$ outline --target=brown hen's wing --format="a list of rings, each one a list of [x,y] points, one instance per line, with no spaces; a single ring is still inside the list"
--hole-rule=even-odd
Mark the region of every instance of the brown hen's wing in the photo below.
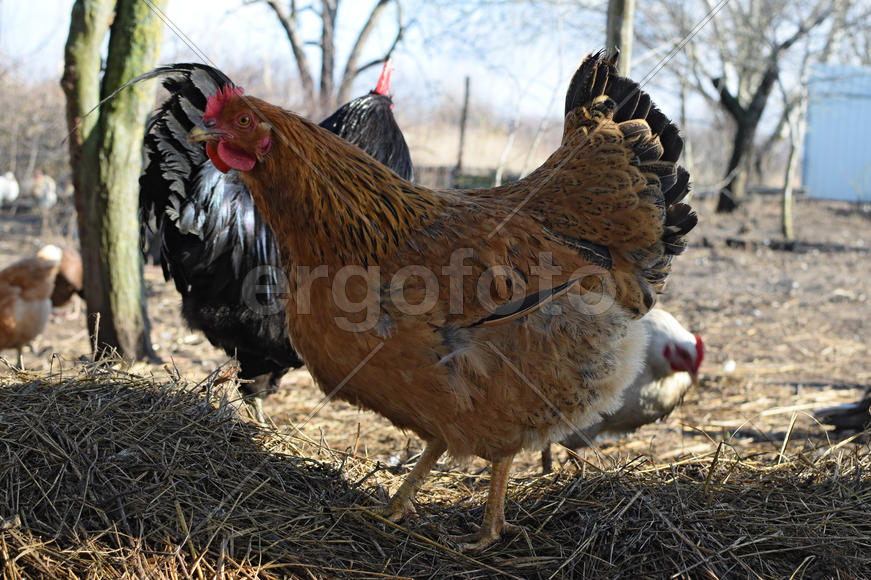
[[[567,93],[563,143],[543,166],[527,178],[527,191],[514,191],[511,195],[527,197],[530,211],[544,224],[544,233],[554,242],[573,248],[587,261],[610,271],[614,278],[617,301],[637,316],[645,314],[655,302],[655,293],[661,290],[669,271],[671,258],[685,250],[684,236],[698,221],[691,207],[680,202],[688,192],[689,174],[676,163],[684,144],[675,125],[651,103],[650,97],[632,80],[618,76],[615,68],[598,53],[587,57],[574,76]]]
[[[0,271],[0,286],[6,285],[18,288],[25,299],[44,299],[50,297],[54,284],[54,278],[58,265],[35,258],[28,258],[15,263]]]
[[[21,297],[21,290],[18,286],[9,285],[0,278],[0,349],[14,347],[16,342],[13,333],[16,326],[16,316],[17,310],[16,306]]]

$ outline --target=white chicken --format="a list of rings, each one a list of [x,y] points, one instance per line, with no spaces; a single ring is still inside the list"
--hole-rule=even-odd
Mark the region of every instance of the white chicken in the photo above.
[[[669,313],[656,307],[640,320],[649,336],[644,368],[624,392],[622,405],[615,413],[605,415],[597,422],[570,435],[561,442],[566,447],[575,449],[587,446],[601,433],[621,434],[629,432],[667,416],[681,401],[691,386],[697,383],[698,371],[704,356],[704,345],[700,335],[690,333]],[[542,468],[545,473],[550,472],[552,461],[549,444],[542,452]]]
[[[20,192],[20,188],[15,176],[11,171],[7,171],[6,173],[0,176],[0,207],[6,204],[12,204],[17,201]]]

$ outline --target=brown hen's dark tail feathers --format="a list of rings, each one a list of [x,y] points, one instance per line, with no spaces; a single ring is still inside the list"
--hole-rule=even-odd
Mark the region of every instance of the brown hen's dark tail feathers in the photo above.
[[[685,235],[696,225],[698,219],[694,210],[682,201],[689,192],[689,173],[676,163],[683,149],[683,141],[676,126],[653,104],[649,95],[633,80],[618,75],[615,59],[606,59],[603,51],[587,57],[574,75],[567,92],[565,108],[566,115],[578,107],[584,107],[616,122],[627,143],[631,143],[636,156],[631,163],[647,175],[656,175],[659,187],[650,186],[641,194],[663,209],[662,254],[653,263],[644,263],[645,277],[655,287],[659,287],[665,280],[672,257],[683,252],[686,247]]]

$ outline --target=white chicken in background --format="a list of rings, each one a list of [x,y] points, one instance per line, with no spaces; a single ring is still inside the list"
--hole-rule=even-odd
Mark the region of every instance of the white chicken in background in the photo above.
[[[55,206],[58,200],[56,181],[50,176],[45,174],[40,170],[35,170],[32,185],[32,195],[36,202],[37,206],[43,209],[49,209]]]
[[[62,249],[52,244],[40,249],[36,257],[23,259],[8,266],[0,271],[0,351],[11,348],[16,349],[18,354],[18,368],[22,366],[22,348],[43,331],[52,309],[51,297],[62,258]]]
[[[20,188],[15,176],[11,171],[8,171],[0,177],[0,208],[4,205],[10,205],[17,201],[20,193]]]
[[[630,432],[642,426],[668,416],[681,401],[691,386],[697,383],[699,368],[704,357],[704,345],[700,335],[690,333],[668,312],[655,308],[640,320],[649,335],[645,361],[645,366],[636,378],[624,391],[622,405],[614,414],[604,415],[600,421],[575,432],[561,442],[566,447],[575,449],[587,446],[601,433],[619,434]],[[544,473],[550,472],[552,463],[551,451],[549,445],[542,451],[542,468]]]

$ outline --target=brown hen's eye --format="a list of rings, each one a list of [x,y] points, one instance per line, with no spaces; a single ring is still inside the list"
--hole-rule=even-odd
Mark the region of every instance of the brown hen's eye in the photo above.
[[[239,126],[245,127],[249,125],[251,121],[250,117],[246,115],[243,115],[238,118],[237,122]]]

